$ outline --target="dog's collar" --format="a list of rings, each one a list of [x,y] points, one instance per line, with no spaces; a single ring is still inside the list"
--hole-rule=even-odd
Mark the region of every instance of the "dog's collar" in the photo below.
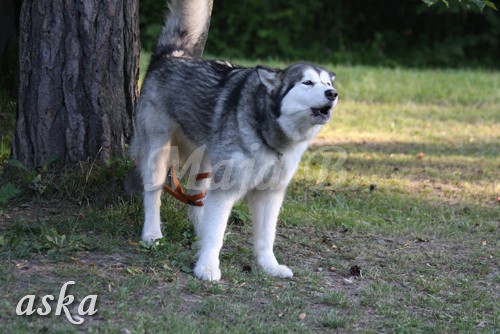
[[[276,147],[270,144],[265,135],[263,132],[259,132],[259,134],[261,138],[262,141],[267,148],[275,152],[278,159],[281,159],[284,153]]]

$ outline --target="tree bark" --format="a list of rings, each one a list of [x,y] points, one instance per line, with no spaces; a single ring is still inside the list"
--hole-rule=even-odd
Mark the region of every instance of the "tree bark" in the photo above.
[[[97,156],[101,161],[114,157],[125,157],[125,147],[131,136],[133,128],[133,112],[137,97],[137,84],[140,47],[138,21],[138,0],[24,0],[21,10],[20,25],[20,56],[18,110],[13,145],[13,157],[28,166],[43,165],[48,159],[56,155],[64,162],[75,162]]]

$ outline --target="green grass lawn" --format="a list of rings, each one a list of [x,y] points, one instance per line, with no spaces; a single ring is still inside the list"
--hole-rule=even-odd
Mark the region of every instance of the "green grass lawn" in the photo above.
[[[277,257],[294,270],[295,278],[284,280],[265,276],[254,264],[251,252],[251,225],[246,204],[239,204],[233,212],[221,257],[222,281],[218,283],[199,282],[192,274],[195,239],[183,205],[165,196],[162,208],[165,239],[158,246],[149,247],[139,244],[143,209],[139,200],[126,200],[121,196],[120,183],[130,163],[121,159],[97,167],[90,161],[71,168],[25,170],[4,164],[3,176],[23,192],[0,208],[0,333],[70,333],[74,332],[133,333],[283,333],[287,332],[438,333],[496,333],[499,327],[499,308],[500,126],[500,73],[488,71],[409,70],[365,67],[326,66],[336,72],[340,101],[333,118],[314,141],[290,187],[280,217],[276,246]],[[70,324],[64,316],[15,316],[16,303],[26,294],[57,295],[62,285],[71,279],[77,283],[69,291],[79,300],[90,294],[97,294],[99,312],[78,326]],[[320,168],[325,161],[330,162],[327,174]]]

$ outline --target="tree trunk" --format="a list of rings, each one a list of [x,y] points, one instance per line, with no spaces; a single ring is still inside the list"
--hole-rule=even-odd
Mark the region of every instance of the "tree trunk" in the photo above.
[[[28,166],[44,165],[48,158],[56,156],[64,162],[74,162],[97,156],[102,161],[112,157],[124,157],[125,145],[131,136],[133,127],[133,112],[136,101],[139,55],[138,0],[24,0],[21,11],[20,24],[20,56],[18,110],[13,145],[13,157]]]

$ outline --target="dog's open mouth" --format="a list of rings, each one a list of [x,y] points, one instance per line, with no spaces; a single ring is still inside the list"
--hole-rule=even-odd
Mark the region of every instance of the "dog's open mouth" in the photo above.
[[[332,106],[333,105],[329,104],[319,108],[311,108],[312,114],[313,119],[317,122],[321,124],[323,124],[330,118]]]

